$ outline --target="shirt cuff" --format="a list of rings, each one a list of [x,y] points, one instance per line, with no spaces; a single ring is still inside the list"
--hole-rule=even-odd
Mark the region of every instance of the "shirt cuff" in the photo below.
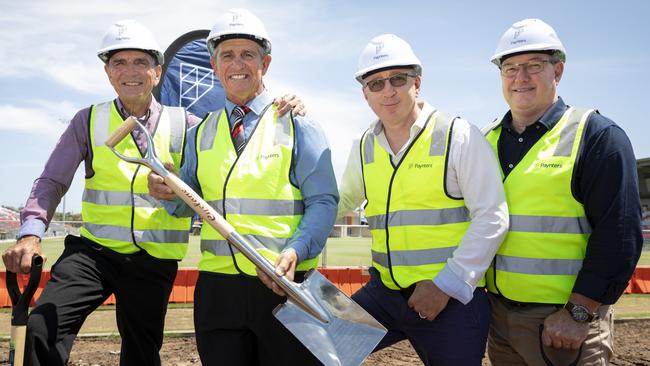
[[[283,250],[283,252],[287,250],[288,249],[293,249],[296,251],[297,259],[297,264],[298,264],[304,260],[307,259],[308,251],[307,247],[305,245],[298,241],[294,241],[289,244],[286,249]]]
[[[627,286],[628,281],[623,282],[619,282],[612,280],[604,279],[594,274],[581,271],[578,275],[575,283],[572,292],[581,294],[582,295],[606,305],[614,304],[622,294]]]
[[[32,235],[36,236],[43,239],[46,229],[46,225],[40,220],[34,219],[28,219],[22,224],[19,232],[17,236],[17,240],[25,236]]]
[[[465,305],[472,301],[474,289],[459,277],[446,265],[433,280],[437,287],[451,297],[452,297],[459,301]]]

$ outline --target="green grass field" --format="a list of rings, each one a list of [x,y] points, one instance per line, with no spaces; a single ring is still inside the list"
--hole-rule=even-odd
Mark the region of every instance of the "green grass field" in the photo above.
[[[370,265],[370,238],[330,238],[327,243],[327,250],[325,259],[327,266],[366,266]],[[45,239],[41,245],[47,258],[44,268],[49,269],[64,250],[63,238],[57,238],[55,239]],[[191,236],[187,255],[179,266],[182,267],[196,267],[201,257],[199,238],[198,236]],[[10,246],[14,243],[13,242],[0,243],[0,253]],[[4,269],[4,264],[0,262],[0,269]]]
[[[326,252],[322,257],[321,261],[324,261],[327,266],[369,266],[371,262],[370,251],[370,247],[371,243],[369,238],[363,238],[349,237],[347,238],[329,238],[326,245]],[[63,251],[63,238],[44,240],[42,246],[48,259],[44,267],[49,269]],[[196,267],[201,257],[199,240],[199,236],[191,236],[188,252],[184,260],[180,263],[180,267]],[[650,266],[650,251],[646,250],[642,254],[640,259],[638,265]],[[8,247],[14,243],[12,242],[0,243],[0,253]],[[0,263],[0,269],[4,269],[4,264]]]

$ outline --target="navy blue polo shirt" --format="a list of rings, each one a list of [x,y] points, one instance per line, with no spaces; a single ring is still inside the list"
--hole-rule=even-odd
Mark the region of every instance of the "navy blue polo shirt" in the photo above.
[[[641,212],[636,161],[630,141],[623,130],[610,119],[594,112],[589,118],[578,154],[571,185],[572,193],[576,200],[584,205],[587,217],[592,227],[592,233],[589,239],[583,265],[577,277],[573,291],[605,304],[614,304],[626,287],[639,259],[643,244],[641,221]],[[510,110],[502,119],[502,132],[498,141],[498,153],[502,171],[506,177],[521,160],[534,144],[559,121],[569,107],[559,98],[538,121],[528,127],[519,135],[512,126],[512,116]]]

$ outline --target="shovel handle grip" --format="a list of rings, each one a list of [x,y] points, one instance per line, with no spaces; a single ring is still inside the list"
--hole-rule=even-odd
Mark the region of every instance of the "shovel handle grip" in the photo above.
[[[137,124],[137,120],[133,116],[129,116],[123,123],[119,125],[117,129],[105,140],[105,145],[112,148],[120,142],[125,137],[132,131],[134,130]]]
[[[38,286],[42,272],[43,258],[37,254],[32,257],[32,264],[28,283],[21,294],[17,281],[17,274],[13,272],[7,271],[6,276],[6,282],[7,288],[12,304],[12,318],[11,322],[12,326],[26,325],[29,305]]]

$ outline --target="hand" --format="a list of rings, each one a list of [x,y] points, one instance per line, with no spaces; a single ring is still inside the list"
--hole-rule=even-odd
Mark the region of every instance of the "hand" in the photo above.
[[[274,264],[275,268],[275,274],[279,276],[283,276],[289,280],[293,281],[298,258],[295,249],[289,249],[282,252],[277,258]],[[256,270],[259,278],[266,286],[279,296],[286,296],[285,292],[268,276],[258,268]]]
[[[562,308],[556,312],[549,315],[544,322],[544,328],[542,334],[542,341],[545,346],[549,347],[569,349],[578,349],[587,337],[589,329],[589,323],[581,323],[574,320],[566,309]]]
[[[155,198],[161,200],[166,200],[170,201],[175,199],[176,195],[171,188],[164,183],[164,178],[157,174],[152,171],[148,176],[148,190],[150,195]],[[165,168],[173,174],[177,175],[174,165],[168,162],[164,164]]]
[[[274,103],[278,108],[278,116],[283,116],[288,112],[293,109],[293,115],[304,116],[306,115],[306,109],[303,103],[300,98],[293,94],[286,94],[281,97],[275,99]]]
[[[446,306],[449,300],[449,296],[437,287],[432,280],[424,280],[417,283],[416,287],[408,302],[409,307],[410,307],[422,317],[430,321],[435,319],[438,315]]]
[[[32,257],[37,254],[43,257],[44,264],[47,258],[42,252],[40,244],[40,238],[33,235],[29,235],[21,238],[12,246],[6,249],[2,256],[7,271],[18,273],[29,273],[31,269]]]

